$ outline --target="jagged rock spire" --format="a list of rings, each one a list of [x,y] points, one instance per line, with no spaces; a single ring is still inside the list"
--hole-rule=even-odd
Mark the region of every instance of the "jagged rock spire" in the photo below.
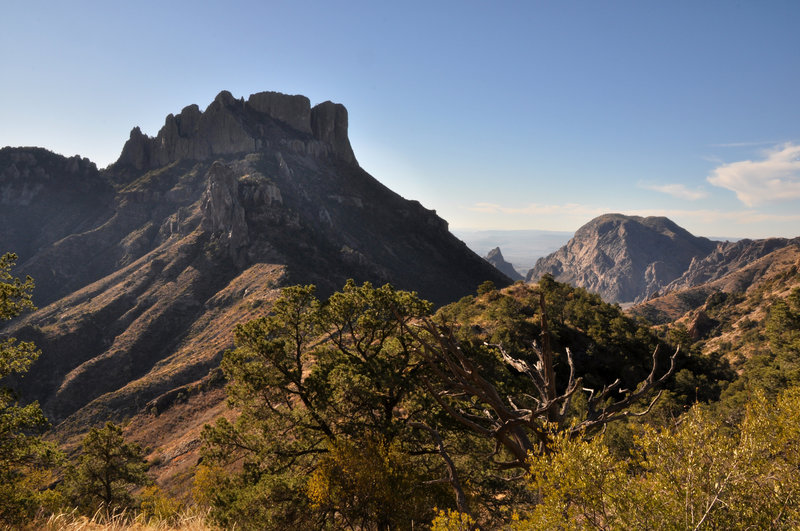
[[[499,247],[496,247],[490,251],[485,258],[485,260],[492,264],[494,267],[514,281],[523,280],[524,277],[514,269],[513,265],[505,260],[501,252]]]

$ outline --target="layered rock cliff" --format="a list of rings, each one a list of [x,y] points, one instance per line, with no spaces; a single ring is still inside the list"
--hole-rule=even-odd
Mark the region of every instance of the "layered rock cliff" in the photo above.
[[[327,101],[311,108],[308,98],[298,95],[286,95],[274,92],[264,92],[251,95],[247,100],[234,98],[229,92],[223,90],[203,112],[197,105],[186,106],[178,115],[168,115],[163,126],[154,138],[144,135],[138,127],[134,127],[120,157],[113,167],[119,174],[123,169],[147,170],[160,167],[182,159],[205,160],[218,156],[261,151],[265,149],[278,149],[325,158],[336,158],[353,165],[357,163],[348,138],[348,114],[344,106]]]
[[[786,296],[789,288],[780,286],[790,279],[800,279],[796,273],[800,267],[800,239],[771,238],[762,240],[742,240],[735,242],[720,242],[714,251],[702,259],[694,260],[684,274],[662,289],[656,296],[631,308],[632,312],[645,317],[656,325],[676,320],[688,314],[687,327],[691,331],[696,320],[703,321],[703,308],[715,305],[721,293],[733,299],[749,293],[754,300],[741,315],[749,315],[754,312],[753,308],[771,302],[759,300],[765,297],[769,299],[767,292],[774,292],[775,296],[782,298]],[[695,331],[703,326],[694,326]],[[763,318],[763,314],[753,317]]]
[[[113,188],[97,169],[96,165],[87,159],[76,156],[69,158],[56,155],[42,148],[6,148],[0,149],[0,241],[5,247],[0,252],[13,251],[24,260],[35,254],[38,250],[74,233],[83,231],[94,225],[100,216],[105,216],[113,200]]]

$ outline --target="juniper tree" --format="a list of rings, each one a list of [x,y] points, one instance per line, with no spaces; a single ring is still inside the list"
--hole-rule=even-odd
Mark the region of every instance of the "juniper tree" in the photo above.
[[[42,441],[40,436],[49,424],[37,402],[21,405],[17,392],[5,385],[0,387],[0,523],[14,524],[19,523],[30,517],[40,504],[40,494],[39,490],[57,453],[53,446]],[[34,308],[31,299],[31,293],[34,287],[33,281],[29,276],[24,280],[14,277],[10,272],[17,258],[12,252],[0,257],[0,321],[6,321]],[[0,383],[10,377],[23,377],[40,353],[33,343],[17,341],[14,337],[0,337]]]
[[[130,507],[135,502],[131,493],[134,488],[146,485],[151,482],[146,473],[149,466],[144,456],[144,450],[139,444],[126,441],[121,427],[108,421],[103,428],[92,428],[83,439],[80,454],[76,465],[70,473],[69,481],[74,501],[84,510],[91,513],[100,508],[111,510]]]

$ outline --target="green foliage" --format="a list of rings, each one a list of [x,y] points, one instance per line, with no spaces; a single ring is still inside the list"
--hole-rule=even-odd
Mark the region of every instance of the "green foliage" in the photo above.
[[[165,522],[163,523],[171,524],[177,521],[185,510],[185,506],[177,500],[171,497],[156,485],[151,485],[144,488],[140,495],[140,513],[146,521]]]
[[[16,393],[10,388],[0,385],[0,524],[18,524],[31,516],[45,500],[40,488],[50,481],[50,468],[58,458],[58,453],[53,446],[41,440],[39,435],[49,426],[38,404],[20,405]],[[16,255],[9,253],[0,257],[0,321],[8,320],[26,311],[34,309],[31,300],[31,292],[34,286],[31,278],[27,277],[25,281],[13,277],[10,272],[16,260]],[[0,382],[11,376],[22,377],[40,353],[32,343],[17,342],[13,337],[0,341]]]
[[[0,257],[0,319],[6,320],[14,317],[25,311],[34,309],[31,299],[31,294],[34,287],[33,279],[28,276],[24,282],[12,276],[11,271],[18,257],[12,253],[6,253]]]
[[[800,288],[795,288],[785,300],[778,300],[770,307],[766,321],[766,336],[776,360],[781,366],[782,370],[791,381],[800,382]]]
[[[82,441],[81,451],[76,466],[70,471],[68,479],[69,488],[72,499],[84,512],[93,513],[98,509],[115,510],[134,506],[132,489],[152,483],[146,473],[149,466],[144,456],[145,452],[139,444],[126,442],[121,427],[109,422],[102,428],[92,428]]]
[[[587,440],[580,438],[570,438],[566,432],[554,432],[553,437],[553,452],[532,455],[530,459],[530,489],[539,496],[539,501],[520,528],[555,529],[564,524],[565,529],[604,528],[611,516],[608,512],[614,505],[620,484],[624,484],[627,480],[624,463],[614,458],[600,438]]]
[[[566,369],[565,349],[569,347],[573,352],[577,374],[584,377],[587,387],[599,388],[621,377],[626,386],[632,386],[646,376],[650,370],[652,352],[658,342],[646,323],[627,317],[618,306],[605,303],[598,295],[554,281],[551,276],[544,275],[536,287],[524,284],[515,285],[505,290],[471,300],[463,300],[443,308],[439,314],[447,321],[461,327],[460,338],[466,340],[475,339],[501,345],[510,352],[527,361],[525,353],[530,353],[531,342],[541,340],[539,297],[540,290],[545,294],[547,317],[554,351],[558,357],[555,364]],[[560,385],[564,387],[569,370],[557,370]]]
[[[598,391],[619,377],[630,390],[650,373],[653,350],[661,343],[644,321],[627,317],[618,306],[605,304],[599,297],[545,277],[538,287],[518,283],[504,290],[484,289],[449,306],[430,319],[430,305],[410,293],[349,282],[327,301],[317,300],[313,286],[286,287],[268,315],[235,328],[236,349],[226,353],[221,366],[227,378],[229,403],[240,415],[233,421],[222,419],[204,429],[204,461],[195,478],[195,501],[209,507],[218,524],[246,529],[277,528],[407,528],[413,523],[432,522],[436,528],[498,527],[511,522],[514,511],[528,511],[545,494],[511,479],[521,471],[504,468],[517,454],[503,444],[496,445],[485,402],[454,384],[446,363],[456,363],[470,374],[477,374],[514,411],[534,411],[537,407],[529,378],[494,345],[499,344],[516,359],[535,367],[538,359],[530,343],[542,339],[540,294],[544,294],[548,327],[552,336],[557,394],[566,388],[569,370],[565,353],[568,346],[574,355],[577,376]],[[579,388],[554,434],[522,433],[517,422],[513,436],[563,444],[581,460],[547,464],[567,469],[573,463],[586,477],[550,485],[552,507],[573,496],[569,489],[585,488],[590,481],[602,483],[629,476],[629,449],[641,448],[638,437],[644,428],[634,421],[610,430],[602,446],[580,446],[595,443],[566,433],[570,422],[587,419],[590,400]],[[719,391],[717,380],[731,376],[721,359],[703,359],[692,354],[685,358],[657,418],[670,421],[694,400],[713,400]],[[601,509],[594,493],[575,514],[578,519]],[[464,358],[434,356],[432,344],[453,346]],[[436,343],[436,332],[455,333],[455,343]],[[465,419],[490,428],[482,431],[469,428]],[[457,492],[463,512],[453,512]],[[597,408],[618,400],[613,394]],[[524,449],[517,465],[526,466]]]
[[[622,459],[609,453],[602,437],[589,440],[571,439],[555,434],[555,452],[531,456],[529,488],[540,496],[540,503],[515,525],[515,529],[742,529],[793,528],[800,524],[800,477],[796,473],[800,458],[800,418],[796,413],[800,405],[800,388],[793,388],[772,401],[759,392],[748,403],[742,423],[734,430],[728,429],[716,418],[697,405],[672,429],[644,427],[636,439],[636,452]]]
[[[491,292],[496,291],[496,286],[493,281],[487,280],[480,284],[477,289],[477,295],[484,295]]]
[[[678,292],[677,295],[678,299],[689,309],[694,309],[704,304],[708,296],[708,294],[706,290],[698,288]]]
[[[431,406],[420,386],[417,376],[424,370],[404,325],[430,311],[430,304],[411,293],[351,282],[323,304],[314,296],[314,286],[286,287],[268,315],[235,328],[236,349],[225,354],[222,366],[228,379],[229,403],[241,412],[234,423],[223,419],[204,429],[205,453],[208,463],[223,465],[239,462],[242,471],[231,478],[207,470],[198,488],[200,497],[210,502],[215,517],[221,524],[249,528],[312,527],[343,524],[353,518],[365,524],[396,527],[406,522],[431,520],[431,508],[416,502],[418,481],[410,481],[440,463],[422,451],[410,458],[420,444],[407,424],[408,417],[425,418]]]
[[[717,408],[720,415],[731,421],[737,421],[741,418],[742,406],[754,392],[762,392],[771,398],[782,390],[800,385],[800,288],[795,288],[786,298],[773,300],[768,308],[762,329],[751,330],[759,336],[750,343],[755,353],[743,363],[740,377],[726,389]]]
[[[545,294],[548,323],[556,356],[556,376],[560,389],[564,389],[568,372],[564,351],[569,347],[573,354],[577,375],[584,378],[585,387],[599,389],[620,377],[624,388],[630,388],[645,377],[651,368],[653,350],[659,345],[662,353],[670,352],[680,344],[683,353],[677,361],[676,374],[665,384],[673,393],[673,407],[677,414],[696,401],[716,401],[728,382],[736,376],[722,356],[705,357],[696,350],[684,327],[673,327],[665,341],[659,340],[646,321],[629,317],[618,306],[605,303],[599,296],[555,281],[545,274],[537,287],[529,285],[516,285],[490,296],[463,299],[441,309],[440,314],[444,320],[460,328],[459,337],[463,340],[499,344],[516,356],[530,363],[537,362],[530,349],[531,342],[540,340],[540,313],[538,295],[540,289]],[[483,370],[500,372],[493,375],[495,381],[514,382],[514,377],[494,364],[481,366]],[[507,388],[512,394],[521,391]]]

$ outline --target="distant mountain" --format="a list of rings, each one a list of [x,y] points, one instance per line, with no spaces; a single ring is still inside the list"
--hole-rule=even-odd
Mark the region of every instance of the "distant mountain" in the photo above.
[[[490,251],[484,259],[491,264],[501,272],[507,276],[513,281],[522,280],[525,278],[514,269],[513,265],[505,260],[499,247],[496,247]]]
[[[453,234],[466,243],[468,247],[481,256],[486,256],[494,247],[502,247],[504,258],[514,265],[515,270],[524,276],[535,264],[538,259],[555,251],[562,246],[573,236],[573,232],[535,230],[476,230],[452,229]]]
[[[202,112],[195,104],[168,118],[155,139],[134,128],[117,162],[101,172],[87,159],[67,159],[38,148],[6,148],[0,151],[0,250],[16,251],[20,257],[16,274],[31,274],[37,283],[33,298],[40,309],[0,330],[37,343],[43,353],[21,384],[24,397],[38,400],[63,437],[85,431],[90,424],[133,417],[133,424],[156,438],[147,443],[157,447],[185,438],[195,448],[198,427],[223,398],[212,390],[220,383],[215,371],[223,351],[232,345],[232,326],[265,313],[281,287],[298,283],[315,283],[322,297],[340,288],[348,278],[415,291],[438,305],[457,300],[488,279],[503,287],[511,281],[448,232],[447,223],[432,211],[389,190],[358,166],[347,136],[347,110],[331,101],[311,107],[308,98],[269,92],[238,99],[224,91]],[[162,430],[147,429],[153,416],[187,400],[196,400],[193,413],[163,421]]]
[[[537,281],[543,274],[549,274],[559,281],[569,283],[599,294],[608,302],[632,302],[645,300],[681,276],[689,267],[693,260],[702,259],[715,249],[716,243],[706,238],[695,237],[665,217],[640,217],[617,214],[607,214],[596,218],[580,228],[566,245],[548,256],[538,260],[534,268],[528,273],[527,281]]]

